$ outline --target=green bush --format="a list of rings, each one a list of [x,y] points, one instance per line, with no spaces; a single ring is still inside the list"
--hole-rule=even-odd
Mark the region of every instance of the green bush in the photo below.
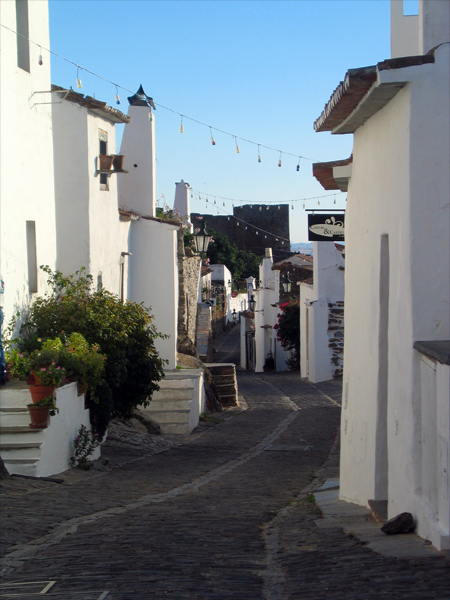
[[[59,338],[73,343],[81,351],[95,353],[99,351],[107,357],[104,363],[104,377],[99,381],[94,394],[88,388],[87,400],[95,433],[103,437],[110,419],[115,417],[130,418],[134,407],[138,405],[148,405],[153,392],[159,389],[157,382],[164,378],[163,361],[157,353],[154,343],[155,338],[164,336],[156,331],[150,310],[141,304],[130,302],[123,303],[117,296],[102,288],[94,291],[92,276],[86,273],[84,268],[72,275],[67,276],[46,266],[41,268],[47,273],[51,292],[45,296],[36,298],[31,307],[28,319],[22,326],[19,343],[19,350],[31,352],[38,347],[42,340]],[[89,366],[98,374],[98,364],[92,359]],[[71,335],[75,333],[82,335],[87,345],[83,346],[82,339]]]

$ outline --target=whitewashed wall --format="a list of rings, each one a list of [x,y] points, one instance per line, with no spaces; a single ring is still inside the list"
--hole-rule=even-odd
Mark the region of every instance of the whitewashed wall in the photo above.
[[[119,153],[125,155],[124,164],[124,169],[129,171],[126,178],[119,180],[119,203],[122,208],[135,211],[148,216],[155,216],[155,198],[156,192],[155,163],[155,116],[149,106],[129,106],[128,115],[132,120],[125,126]]]
[[[301,376],[306,378],[315,383],[332,379],[335,369],[332,363],[332,352],[329,345],[330,340],[329,327],[329,303],[344,300],[344,266],[345,262],[341,252],[337,250],[334,243],[326,242],[314,242],[313,285],[300,284],[300,325],[301,347]]]
[[[255,372],[262,372],[267,354],[271,352],[275,360],[276,370],[281,371],[287,370],[286,360],[290,357],[290,353],[282,348],[280,343],[276,339],[277,330],[273,328],[278,322],[278,316],[279,310],[278,306],[279,298],[280,272],[277,270],[272,270],[273,262],[272,255],[266,251],[266,257],[262,260],[259,271],[260,283],[260,288],[253,291],[256,302],[255,323],[255,335],[256,359]]]
[[[70,101],[64,101],[54,105],[53,123],[55,163],[55,181],[57,240],[57,268],[65,274],[73,273],[83,267],[93,276],[95,284],[99,277],[104,287],[116,295],[121,295],[121,259],[125,267],[124,278],[126,282],[128,260],[122,258],[120,253],[128,251],[128,237],[129,223],[119,223],[118,206],[118,177],[127,177],[127,174],[115,174],[108,176],[108,190],[102,190],[100,186],[100,176],[97,171],[99,150],[99,129],[108,135],[108,153],[114,153],[116,142],[116,127],[114,123],[91,112],[86,108]]]
[[[436,50],[436,64],[380,73],[381,80],[412,80],[392,101],[355,132],[352,177],[349,184],[346,223],[346,314],[341,464],[341,498],[366,505],[369,499],[389,499],[389,517],[407,510],[417,518],[419,535],[430,522],[420,485],[422,469],[434,466],[422,464],[420,443],[421,429],[419,359],[412,347],[415,340],[448,339],[450,335],[448,302],[449,294],[449,234],[450,230],[448,165],[449,161],[449,45],[444,45]],[[448,405],[449,397],[439,399]]]
[[[44,65],[38,65],[39,47],[29,44],[30,72],[19,68],[17,62],[17,35],[1,27],[0,44],[1,108],[0,115],[1,150],[0,163],[0,270],[5,280],[4,309],[6,323],[17,310],[27,307],[30,298],[27,256],[26,221],[34,221],[36,230],[36,251],[37,265],[47,264],[54,269],[56,262],[56,243],[54,198],[51,105],[42,103],[51,101],[50,93],[39,94],[50,90],[50,60],[48,54],[44,54]],[[48,9],[46,1],[28,2],[29,18],[29,38],[44,47],[49,48]],[[10,0],[0,2],[0,22],[15,32],[16,28],[15,2]],[[46,276],[38,270],[38,295],[46,292]]]
[[[155,318],[154,324],[159,332],[170,336],[167,340],[157,339],[155,342],[156,348],[162,358],[168,361],[167,369],[175,369],[176,365],[178,309],[178,273],[175,267],[177,258],[177,226],[168,223],[155,220],[140,219],[132,224],[130,247],[132,255],[129,259],[129,281],[128,296],[130,300],[137,302],[144,302],[145,306],[150,307]]]

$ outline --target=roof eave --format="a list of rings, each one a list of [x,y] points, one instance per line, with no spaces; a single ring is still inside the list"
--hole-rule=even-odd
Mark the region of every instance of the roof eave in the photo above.
[[[416,56],[389,59],[379,63],[375,66],[349,70],[344,79],[335,90],[318,119],[314,123],[315,132],[330,131],[334,134],[352,133],[387,104],[409,82],[410,78],[403,76],[394,77],[383,77],[383,71],[393,71],[435,63],[434,51],[428,54]]]

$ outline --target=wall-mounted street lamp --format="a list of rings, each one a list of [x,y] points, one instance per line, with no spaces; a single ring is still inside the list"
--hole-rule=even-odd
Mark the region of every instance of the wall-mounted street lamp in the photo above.
[[[284,277],[281,283],[282,283],[283,289],[285,293],[290,293],[291,291],[292,285],[292,281],[289,279],[288,272],[286,272]]]
[[[249,308],[251,312],[255,312],[256,304],[256,300],[254,299],[254,295],[252,294],[250,299],[248,303]]]
[[[239,316],[238,315],[236,312],[236,309],[234,308],[231,314],[233,322],[233,323],[237,323],[238,321]]]
[[[196,252],[200,254],[201,258],[203,258],[203,255],[206,254],[208,246],[212,236],[208,234],[205,228],[206,224],[204,221],[201,224],[201,228],[199,232],[195,233],[193,237],[195,245]]]

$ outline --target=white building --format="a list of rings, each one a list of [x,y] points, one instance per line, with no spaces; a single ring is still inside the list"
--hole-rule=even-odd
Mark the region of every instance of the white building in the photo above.
[[[342,250],[344,246],[330,242],[314,242],[313,280],[312,284],[300,282],[300,363],[301,377],[315,383],[328,380],[342,375],[344,332],[343,314],[344,310],[344,260]]]
[[[273,328],[278,322],[279,305],[280,297],[280,271],[272,269],[273,263],[272,248],[267,248],[265,252],[265,256],[262,260],[259,269],[259,287],[253,290],[253,295],[256,302],[256,308],[254,312],[255,354],[255,372],[262,372],[264,369],[264,364],[268,355],[272,355],[275,362],[275,371],[287,371],[287,366],[286,361],[290,356],[290,352],[285,350],[277,339],[277,330]]]
[[[449,308],[450,234],[449,200],[450,2],[420,0],[418,16],[403,17],[401,1],[391,1],[391,40],[392,58],[372,66],[348,71],[315,124],[316,131],[330,131],[335,134],[354,133],[353,166],[347,165],[348,197],[346,218],[345,313],[345,341],[341,463],[341,499],[366,505],[372,500],[387,501],[389,518],[407,510],[415,517],[418,534],[430,539],[437,548],[450,548],[449,460],[450,314]]]
[[[40,61],[39,43],[45,48],[49,48],[48,15],[47,2],[16,2],[8,0],[0,2],[0,21],[1,25],[0,48],[1,101],[0,122],[1,143],[0,158],[0,270],[5,281],[4,307],[5,319],[4,327],[18,310],[26,308],[35,294],[43,294],[46,290],[46,275],[39,269],[39,265],[46,264],[52,268],[56,267],[56,243],[51,99],[50,62],[48,53]],[[30,38],[37,44],[29,43]]]

